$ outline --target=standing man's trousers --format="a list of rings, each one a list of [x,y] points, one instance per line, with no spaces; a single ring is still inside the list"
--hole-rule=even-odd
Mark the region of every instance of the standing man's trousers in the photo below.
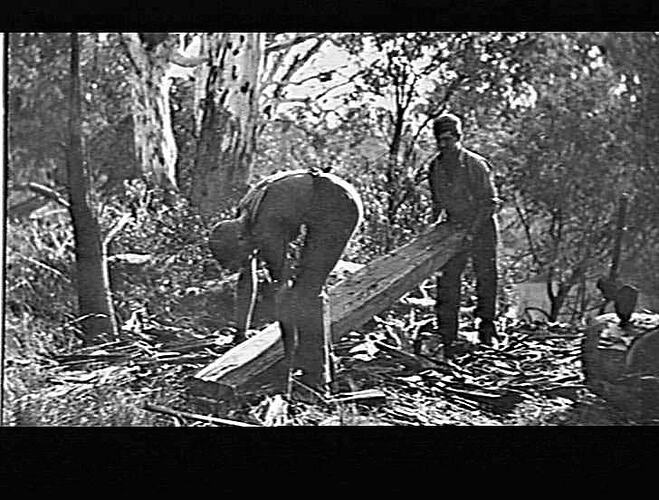
[[[495,316],[496,288],[497,284],[496,252],[497,242],[497,229],[494,217],[490,217],[480,227],[468,247],[450,259],[442,269],[437,281],[436,310],[439,335],[441,334],[445,343],[450,343],[457,339],[458,323],[458,316],[461,293],[461,277],[467,263],[467,259],[471,257],[476,280],[477,307],[475,312],[476,316],[484,320],[493,320]]]

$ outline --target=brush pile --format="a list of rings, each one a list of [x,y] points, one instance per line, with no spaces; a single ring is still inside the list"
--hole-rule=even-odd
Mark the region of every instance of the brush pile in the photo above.
[[[334,346],[338,385],[343,392],[378,389],[386,394],[386,401],[377,403],[361,402],[313,404],[289,400],[271,391],[255,392],[230,402],[219,402],[212,413],[200,414],[186,396],[185,379],[230,348],[233,336],[230,328],[203,335],[188,327],[164,325],[154,319],[142,320],[139,327],[126,330],[122,339],[50,357],[48,397],[80,396],[104,389],[138,388],[143,397],[135,400],[136,410],[151,414],[150,425],[218,426],[225,425],[512,425],[611,423],[612,416],[599,412],[593,423],[593,414],[602,403],[585,388],[580,358],[583,329],[560,324],[510,323],[504,326],[499,344],[493,347],[469,343],[471,336],[468,323],[463,325],[461,336],[467,341],[465,351],[451,360],[415,353],[414,345],[429,314],[426,305],[406,301],[404,306],[406,313],[391,310],[384,318],[377,318],[361,331],[350,333]],[[171,394],[165,399],[155,400],[164,385]],[[583,414],[587,405],[590,415]]]
[[[431,290],[423,285],[358,330],[349,333],[333,346],[336,370],[336,388],[340,395],[370,390],[383,392],[387,399],[353,400],[339,397],[327,402],[306,403],[285,398],[278,389],[264,387],[229,401],[218,401],[210,407],[200,407],[190,395],[187,382],[194,374],[234,346],[232,328],[211,329],[225,323],[217,313],[211,322],[197,311],[209,311],[209,303],[218,304],[223,294],[214,289],[181,302],[180,313],[167,318],[136,310],[122,327],[120,338],[98,345],[55,351],[33,359],[30,365],[9,345],[5,355],[9,380],[19,380],[12,372],[34,370],[39,391],[19,386],[12,401],[17,425],[175,425],[184,426],[381,425],[581,425],[634,423],[627,413],[618,410],[584,381],[582,350],[586,327],[499,318],[500,340],[492,347],[478,344],[473,314],[466,306],[461,309],[460,337],[465,349],[449,360],[426,349],[434,342],[430,329],[434,316]],[[41,415],[40,420],[20,422],[21,414]]]

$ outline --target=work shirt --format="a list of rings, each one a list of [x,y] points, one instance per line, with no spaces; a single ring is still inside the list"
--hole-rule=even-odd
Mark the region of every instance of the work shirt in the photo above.
[[[305,171],[288,171],[269,176],[254,185],[238,205],[239,214],[248,216],[247,223],[251,237],[257,240],[268,239],[270,233],[279,233],[283,228],[287,232],[296,233],[302,221],[302,216],[312,202],[313,196],[313,178]]]
[[[333,183],[337,188],[329,203],[334,209],[334,218],[339,217],[343,205],[338,198],[348,198],[350,207],[354,204],[358,212],[358,221],[363,219],[363,208],[359,195],[353,186],[332,173],[313,173],[303,169],[277,173],[267,177],[252,187],[238,205],[238,216],[246,216],[247,230],[258,246],[269,244],[283,236],[288,242],[297,236],[301,224],[306,223],[311,208],[323,203],[324,190],[318,191],[316,182]]]
[[[435,220],[444,209],[449,221],[466,224],[481,222],[485,219],[493,215],[499,202],[489,163],[480,155],[461,147],[456,158],[445,158],[441,152],[430,162],[429,181],[433,203],[433,213]],[[450,166],[449,161],[455,162]]]
[[[257,286],[255,263],[256,256],[265,263],[275,286],[300,277],[299,273],[306,273],[306,281],[317,279],[319,289],[327,277],[322,274],[324,258],[321,253],[334,254],[339,243],[341,252],[350,236],[346,229],[354,231],[363,217],[363,207],[357,191],[344,180],[330,173],[311,172],[307,170],[293,170],[272,175],[255,184],[239,203],[237,217],[242,222],[244,234],[248,237],[251,254],[249,259],[250,271],[245,266],[239,277],[236,293],[236,315],[239,332],[245,332],[251,321],[250,303],[254,302],[253,294]],[[299,256],[292,258],[298,262],[286,261],[289,244],[299,236],[303,225],[305,226],[305,240]],[[308,252],[310,264],[319,263],[307,268],[298,260]],[[307,245],[309,239],[313,239],[313,244]],[[327,272],[335,265],[333,261]]]

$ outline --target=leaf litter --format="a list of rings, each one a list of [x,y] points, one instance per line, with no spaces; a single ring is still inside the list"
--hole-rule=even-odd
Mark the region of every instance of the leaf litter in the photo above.
[[[336,384],[341,392],[377,389],[386,394],[386,402],[374,405],[360,402],[314,404],[286,399],[280,394],[254,394],[226,404],[218,403],[214,415],[256,425],[268,426],[313,425],[404,425],[418,426],[451,425],[551,425],[558,424],[589,425],[612,422],[603,403],[585,388],[579,357],[583,327],[521,322],[507,322],[499,343],[493,347],[468,343],[466,351],[450,360],[418,351],[419,323],[429,324],[428,304],[409,301],[397,303],[396,318],[381,316],[361,330],[350,332],[332,347],[336,366]],[[232,347],[233,338],[229,329],[207,332],[161,324],[154,318],[142,318],[139,329],[123,330],[122,338],[51,357],[56,363],[48,368],[50,386],[47,396],[54,397],[96,390],[101,386],[140,387],[144,395],[157,394],[163,385],[179,393],[169,399],[178,407],[171,409],[170,416],[160,416],[162,425],[224,426],[206,418],[194,419],[194,404],[187,398],[185,380]]]

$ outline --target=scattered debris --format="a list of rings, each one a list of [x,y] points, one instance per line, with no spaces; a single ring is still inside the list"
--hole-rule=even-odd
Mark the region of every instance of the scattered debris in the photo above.
[[[170,415],[180,420],[190,419],[217,425],[239,427],[259,427],[256,425],[243,422],[196,414],[184,411],[175,410],[147,403],[143,406],[144,410]]]
[[[317,425],[518,425],[571,422],[570,411],[577,412],[593,395],[585,383],[581,368],[581,344],[586,328],[560,324],[508,322],[502,332],[501,341],[492,346],[469,342],[470,323],[461,324],[461,335],[467,346],[464,352],[449,359],[415,352],[412,337],[418,334],[419,324],[427,326],[433,312],[426,304],[407,299],[397,304],[395,312],[373,321],[362,331],[351,331],[334,344],[337,392],[319,402],[289,399],[281,395],[281,388],[264,386],[221,404],[210,394],[205,407],[189,394],[163,404],[143,403],[138,408],[173,417],[169,425],[185,426],[202,425],[274,426]],[[62,395],[92,392],[102,384],[112,386],[144,384],[144,394],[156,394],[164,376],[177,382],[183,395],[186,388],[185,379],[232,347],[233,337],[229,330],[223,329],[204,334],[188,327],[159,324],[152,318],[142,317],[130,328],[123,329],[120,339],[54,356],[48,371],[54,391]],[[547,412],[555,412],[557,416],[552,421]]]
[[[289,409],[289,405],[282,395],[275,395],[274,397],[266,399],[267,403],[267,409],[264,418],[264,425],[269,427],[272,426],[284,426],[289,420],[288,413]]]

